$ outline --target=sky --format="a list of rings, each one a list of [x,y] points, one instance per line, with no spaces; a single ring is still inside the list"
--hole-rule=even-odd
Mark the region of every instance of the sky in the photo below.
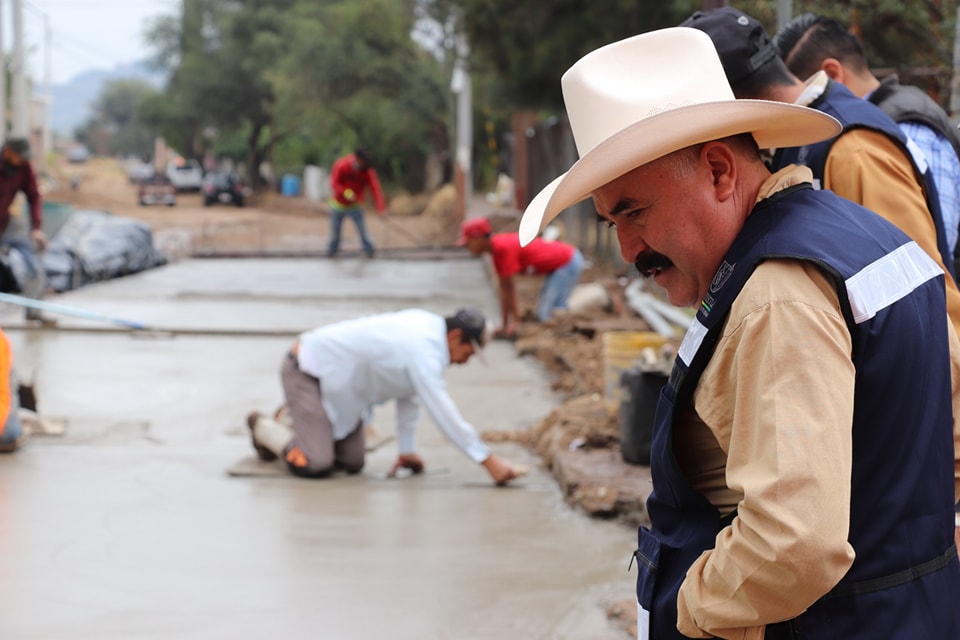
[[[149,52],[144,43],[143,34],[151,18],[163,15],[178,15],[182,0],[21,0],[27,65],[31,76],[39,86],[47,80],[48,58],[51,84],[61,84],[81,73],[94,69],[109,70],[120,64],[135,62],[146,58]],[[13,45],[12,29],[14,0],[0,0],[0,19],[2,23],[3,50],[10,52]],[[49,46],[45,35],[48,22],[50,31]]]

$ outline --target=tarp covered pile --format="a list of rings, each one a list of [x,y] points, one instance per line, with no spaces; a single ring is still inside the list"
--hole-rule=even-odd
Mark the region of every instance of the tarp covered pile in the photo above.
[[[47,287],[58,292],[74,289],[96,282],[124,276],[166,264],[167,258],[154,247],[151,228],[143,222],[95,210],[75,210],[69,217],[49,243],[40,260],[47,277]],[[0,257],[19,282],[23,282],[28,265],[15,244],[8,253]]]

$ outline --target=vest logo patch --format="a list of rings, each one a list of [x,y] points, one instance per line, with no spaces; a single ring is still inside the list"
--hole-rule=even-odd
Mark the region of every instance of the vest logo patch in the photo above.
[[[725,261],[724,261],[719,268],[712,281],[709,289],[711,293],[717,293],[727,281],[734,271],[735,265],[732,265]]]

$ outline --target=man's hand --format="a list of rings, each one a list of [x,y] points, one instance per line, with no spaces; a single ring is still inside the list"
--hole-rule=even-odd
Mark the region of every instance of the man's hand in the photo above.
[[[400,469],[408,469],[414,474],[420,474],[424,469],[424,464],[421,458],[416,453],[408,453],[406,454],[400,454],[388,474],[389,478],[396,476]]]
[[[31,231],[31,239],[37,251],[44,251],[47,246],[48,242],[47,236],[43,230],[38,228]]]
[[[491,454],[491,455],[481,463],[485,468],[497,486],[504,486],[512,480],[527,474],[529,470],[525,467],[519,466],[514,466],[505,460]]]
[[[494,331],[494,338],[505,340],[516,340],[518,337],[518,331],[514,323],[510,323],[510,324]]]

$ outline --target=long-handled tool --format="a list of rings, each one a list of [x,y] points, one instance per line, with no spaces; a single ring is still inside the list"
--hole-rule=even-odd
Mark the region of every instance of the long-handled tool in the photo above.
[[[154,331],[154,329],[138,322],[113,317],[86,310],[55,303],[47,302],[7,293],[0,292],[0,301],[20,306],[58,314],[72,316],[116,325],[140,331]]]
[[[392,220],[388,215],[378,217],[388,229],[393,229],[410,241],[414,243],[414,248],[423,249],[421,248],[437,249],[437,245],[433,242],[425,244],[424,239],[413,234],[402,225]]]

